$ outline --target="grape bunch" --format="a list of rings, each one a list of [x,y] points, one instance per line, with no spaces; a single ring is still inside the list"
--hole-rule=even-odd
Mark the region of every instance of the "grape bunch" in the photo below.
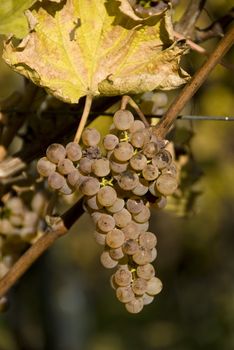
[[[40,226],[42,222],[41,218],[43,214],[45,203],[45,197],[41,192],[37,192],[30,201],[30,206],[26,204],[26,201],[22,198],[18,196],[10,196],[3,197],[0,209],[0,279],[5,275],[27,247],[35,241],[42,230]],[[7,297],[0,298],[0,312],[4,310],[6,305],[8,304]]]
[[[53,144],[46,150],[46,157],[41,158],[38,163],[38,170],[41,175],[48,178],[49,186],[63,194],[70,194],[76,190],[84,196],[84,207],[90,213],[95,225],[94,235],[97,242],[104,246],[100,261],[105,268],[116,268],[116,272],[111,277],[111,285],[115,289],[117,298],[124,303],[127,310],[131,313],[139,313],[144,306],[152,302],[154,298],[162,289],[162,283],[155,275],[155,271],[152,263],[157,255],[156,246],[157,240],[155,234],[149,231],[150,205],[162,208],[166,205],[166,197],[174,193],[178,184],[176,167],[169,152],[166,148],[167,142],[156,138],[152,128],[146,127],[142,121],[134,119],[133,114],[127,110],[118,110],[114,115],[110,133],[105,136],[102,142],[102,150],[99,146],[101,137],[98,131],[92,128],[86,128],[82,135],[82,147],[72,141],[65,147],[59,144]]]

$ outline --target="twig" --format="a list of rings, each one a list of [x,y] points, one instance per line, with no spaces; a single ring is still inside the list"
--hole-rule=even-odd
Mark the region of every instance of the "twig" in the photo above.
[[[234,25],[225,35],[219,43],[214,51],[200,69],[196,72],[191,80],[184,88],[176,99],[171,105],[168,110],[164,116],[155,127],[155,132],[158,137],[165,137],[178,115],[185,105],[196,92],[202,84],[206,79],[212,70],[229,49],[230,49],[234,42]]]
[[[192,33],[199,16],[205,4],[206,0],[190,0],[190,1],[183,15],[179,21],[176,25],[176,30],[181,33],[182,33],[186,36],[191,34]]]
[[[92,95],[87,95],[86,97],[85,104],[82,116],[75,136],[74,141],[75,142],[79,143],[80,139],[82,133],[88,118],[90,111],[92,103],[93,97]]]
[[[56,240],[66,234],[70,228],[76,221],[83,212],[81,200],[79,200],[73,207],[63,214],[61,218],[56,218],[51,230],[47,230],[44,235],[33,244],[17,261],[11,268],[7,274],[0,280],[0,298],[5,295],[8,291],[19,279],[31,266]]]
[[[190,39],[186,38],[184,35],[179,33],[180,32],[174,31],[174,37],[179,40],[186,40],[186,42],[190,47],[193,50],[199,53],[203,54],[208,55],[208,52],[201,46],[197,44]]]
[[[121,109],[126,109],[127,104],[129,104],[136,112],[142,121],[145,125],[147,128],[149,125],[149,124],[143,113],[140,109],[138,105],[136,103],[130,96],[126,95],[125,94],[122,98],[121,103]]]
[[[216,20],[207,27],[203,29],[197,28],[196,27],[195,36],[194,34],[196,43],[200,43],[215,37],[223,37],[225,30],[234,19],[234,8],[233,6],[228,13],[221,17]]]
[[[204,54],[205,56],[209,57],[210,54],[207,51],[207,50],[190,39],[185,37],[185,36],[175,31],[174,30],[174,35],[176,39],[182,40],[186,40],[186,42],[190,47],[193,50],[201,54]],[[234,66],[232,64],[228,63],[225,61],[224,60],[220,60],[218,63],[227,69],[232,70],[234,70]]]

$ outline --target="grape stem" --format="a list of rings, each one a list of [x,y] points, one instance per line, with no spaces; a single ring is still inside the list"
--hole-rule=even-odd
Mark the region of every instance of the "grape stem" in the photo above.
[[[84,109],[78,127],[74,140],[74,142],[75,142],[79,143],[81,136],[82,133],[87,121],[91,108],[93,97],[92,95],[87,95],[86,97]]]
[[[234,42],[234,26],[232,26],[219,43],[216,48],[207,60],[195,74],[191,80],[184,88],[178,96],[172,103],[164,116],[155,127],[155,134],[160,138],[164,138],[169,131],[174,122],[179,114],[186,104],[196,92],[199,88],[204,82],[212,70],[219,62],[226,52],[230,49]]]
[[[130,96],[126,95],[125,94],[122,98],[121,103],[121,109],[126,109],[127,104],[128,104],[133,108],[140,118],[147,128],[148,126],[149,128],[149,124],[145,116],[136,103]]]

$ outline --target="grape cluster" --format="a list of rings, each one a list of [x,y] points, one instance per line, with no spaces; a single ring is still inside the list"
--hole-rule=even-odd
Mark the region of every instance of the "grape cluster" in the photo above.
[[[33,243],[37,237],[40,229],[41,217],[45,204],[45,196],[38,191],[30,201],[30,206],[26,204],[22,197],[14,196],[3,198],[0,209],[0,279],[6,274],[28,245]],[[0,311],[5,309],[3,306],[7,304],[7,298],[3,297],[0,301]]]
[[[155,234],[148,231],[150,215],[149,202],[158,208],[163,208],[166,204],[166,196],[170,195],[177,189],[177,178],[176,168],[171,155],[167,149],[165,140],[158,140],[154,134],[152,129],[145,126],[141,120],[134,120],[133,114],[127,110],[119,110],[114,115],[110,133],[105,136],[102,142],[103,150],[98,147],[101,137],[96,129],[89,128],[85,129],[82,135],[83,148],[71,141],[65,148],[59,144],[53,144],[47,149],[46,156],[38,161],[38,171],[42,176],[47,177],[50,187],[64,194],[70,194],[77,189],[84,197],[84,207],[90,214],[96,226],[94,234],[96,241],[105,247],[101,256],[101,263],[107,268],[118,268],[111,278],[111,285],[116,291],[117,298],[124,303],[127,310],[132,313],[137,313],[141,311],[144,305],[151,303],[155,295],[161,291],[162,283],[155,275],[155,271],[152,263],[157,255],[156,246],[157,240]]]

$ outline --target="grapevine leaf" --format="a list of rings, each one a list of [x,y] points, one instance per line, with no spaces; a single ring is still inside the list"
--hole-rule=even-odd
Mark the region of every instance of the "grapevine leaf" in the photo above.
[[[28,26],[26,18],[23,12],[34,4],[37,0],[2,0],[0,3],[0,34],[7,35],[14,34],[16,37],[21,38],[27,34],[28,30]]]
[[[120,2],[120,7],[119,7],[122,12],[130,17],[134,20],[139,21],[144,21],[148,19],[159,15],[163,13],[168,8],[168,4],[164,3],[152,8],[152,14],[147,16],[143,16],[145,15],[137,12],[140,12],[135,10],[131,5],[128,0],[119,0]],[[140,5],[139,8],[143,9]]]
[[[120,2],[116,0],[65,0],[60,3],[45,1],[36,4],[27,14],[31,30],[28,36],[16,47],[11,39],[5,45],[4,59],[13,69],[29,78],[36,84],[44,87],[52,94],[66,102],[73,103],[78,102],[79,98],[88,94],[96,95],[114,95],[134,93],[139,93],[156,89],[170,89],[175,88],[186,82],[188,78],[188,74],[181,70],[179,64],[181,56],[185,53],[185,48],[172,41],[171,28],[171,17],[168,11],[162,13],[142,22],[136,21],[120,10]]]

